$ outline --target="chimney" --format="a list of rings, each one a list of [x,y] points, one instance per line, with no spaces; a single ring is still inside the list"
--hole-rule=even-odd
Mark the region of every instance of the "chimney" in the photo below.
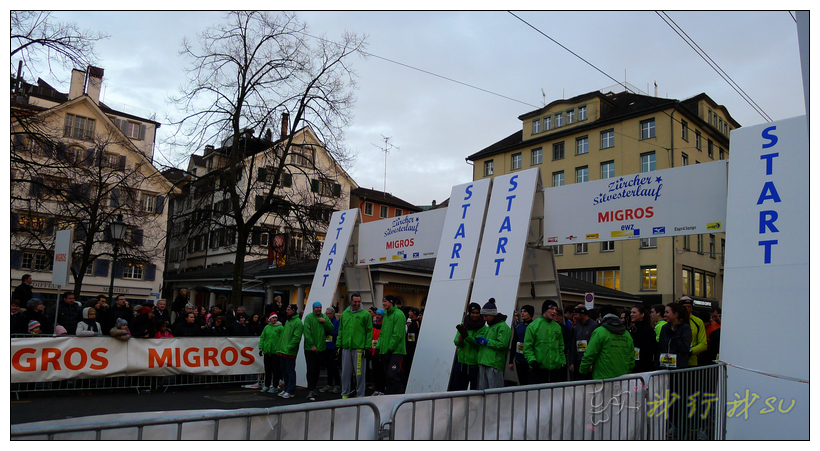
[[[86,73],[77,69],[72,69],[71,80],[69,94],[69,101],[79,97],[84,94],[85,90],[85,83]]]
[[[289,118],[289,113],[285,112],[283,114],[282,112],[282,117],[281,134],[280,139],[282,139],[286,138],[288,134]]]
[[[88,66],[88,81],[86,89],[86,93],[95,103],[99,104],[100,93],[102,86],[102,82],[104,71],[104,69],[93,66]]]

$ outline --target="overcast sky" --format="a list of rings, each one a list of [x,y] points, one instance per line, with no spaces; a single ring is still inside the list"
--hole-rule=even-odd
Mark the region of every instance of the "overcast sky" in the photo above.
[[[379,57],[355,58],[352,63],[359,75],[353,122],[346,132],[346,143],[358,156],[349,171],[359,186],[383,190],[385,169],[384,136],[395,149],[388,154],[386,191],[419,206],[448,198],[452,186],[472,180],[472,170],[464,158],[520,129],[518,116],[542,106],[544,90],[547,103],[615,85],[607,75],[653,94],[656,81],[659,96],[683,100],[703,92],[728,109],[733,118],[745,126],[766,122],[739,94],[699,57],[655,12],[514,12],[521,18],[601,70],[597,70],[507,12],[329,12],[311,11],[298,13],[313,34],[337,39],[344,30],[368,35],[368,52]],[[184,80],[184,60],[177,54],[183,37],[195,38],[206,26],[224,20],[223,12],[90,12],[56,12],[53,16],[111,36],[98,44],[99,65],[105,69],[103,100],[116,109],[122,104],[156,113],[159,121],[172,109],[166,101]],[[796,27],[788,11],[772,12],[671,12],[667,13],[774,121],[805,114]],[[184,167],[188,159],[174,158],[159,144],[154,161]],[[68,89],[68,75],[58,80],[43,73],[25,75],[30,82],[40,76],[66,93]],[[163,126],[160,135],[171,128]],[[383,57],[407,66],[388,62]]]

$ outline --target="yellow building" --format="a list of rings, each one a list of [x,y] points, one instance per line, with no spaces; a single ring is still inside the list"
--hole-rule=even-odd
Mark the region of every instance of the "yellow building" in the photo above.
[[[704,93],[685,100],[666,99],[628,92],[594,91],[568,99],[556,100],[539,109],[520,115],[522,129],[466,158],[474,165],[473,181],[539,166],[544,188],[719,160],[728,159],[729,132],[740,126],[723,106],[716,103]],[[724,233],[579,244],[553,247],[559,273],[640,296],[644,304],[668,303],[686,294],[696,300],[697,307],[719,306],[722,295]]]

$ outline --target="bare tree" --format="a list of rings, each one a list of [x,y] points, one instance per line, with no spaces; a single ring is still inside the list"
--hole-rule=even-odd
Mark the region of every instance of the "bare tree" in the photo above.
[[[109,37],[105,34],[88,30],[82,30],[74,23],[55,20],[49,11],[10,11],[11,42],[10,57],[10,72],[14,77],[16,69],[15,64],[20,60],[31,74],[40,73],[39,65],[45,63],[49,69],[49,73],[54,74],[52,64],[57,63],[64,68],[70,69],[75,67],[84,68],[95,61],[96,55],[94,47],[96,42]]]
[[[197,47],[185,40],[181,54],[193,62],[187,71],[188,79],[177,97],[172,98],[183,115],[172,123],[178,127],[171,140],[173,144],[182,145],[190,154],[208,144],[218,144],[219,161],[200,182],[212,187],[218,182],[221,199],[204,200],[201,210],[210,221],[217,212],[219,224],[229,227],[236,237],[236,246],[232,293],[233,299],[241,299],[242,279],[247,244],[257,223],[264,218],[275,216],[287,227],[308,227],[324,204],[321,197],[323,186],[332,185],[337,176],[333,171],[351,159],[343,144],[343,129],[349,122],[354,99],[355,73],[348,64],[349,57],[364,50],[366,39],[347,33],[337,42],[324,39],[311,40],[306,27],[292,12],[273,15],[263,12],[230,12],[226,23],[213,26],[200,33]],[[266,130],[276,122],[283,112],[293,123],[276,142]],[[285,197],[281,188],[299,173],[312,182],[307,190],[290,190]],[[333,160],[328,164],[315,157],[315,148],[319,144]],[[269,145],[270,151],[258,152],[249,149],[255,142]],[[305,128],[316,134],[317,143],[305,139]],[[217,200],[221,202],[218,212],[213,205]],[[208,199],[199,192],[197,198]],[[201,212],[196,222],[202,223]]]
[[[123,135],[122,142],[116,140],[117,133],[100,134],[88,133],[78,139],[64,139],[62,130],[51,121],[25,121],[29,129],[13,135],[12,179],[19,181],[12,184],[12,240],[16,249],[36,250],[46,257],[53,253],[55,230],[74,229],[73,264],[74,293],[79,298],[86,273],[96,267],[107,272],[116,270],[110,264],[112,245],[109,234],[109,224],[121,214],[130,227],[125,240],[120,243],[120,263],[147,263],[162,257],[163,246],[147,247],[155,241],[143,238],[164,235],[164,225],[155,220],[155,215],[162,212],[163,202],[161,197],[150,198],[140,192],[162,176],[149,164],[128,164],[124,155],[114,149],[134,148]],[[26,161],[28,164],[16,165],[14,161]],[[150,264],[144,267],[148,272],[153,268]],[[95,263],[104,263],[103,268]]]

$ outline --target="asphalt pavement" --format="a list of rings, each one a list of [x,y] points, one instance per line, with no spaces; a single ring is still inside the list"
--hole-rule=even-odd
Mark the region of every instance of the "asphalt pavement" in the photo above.
[[[15,394],[11,394],[10,425],[42,421],[67,419],[87,416],[139,412],[215,409],[231,410],[245,408],[264,408],[313,402],[306,399],[308,391],[297,387],[295,398],[284,399],[274,394],[260,393],[260,389],[251,389],[237,383],[200,386],[168,387],[167,391],[154,390],[149,393],[138,393],[136,389],[104,389],[88,391],[49,391],[21,393],[17,400]],[[341,399],[341,394],[321,393],[316,391],[316,402]]]

